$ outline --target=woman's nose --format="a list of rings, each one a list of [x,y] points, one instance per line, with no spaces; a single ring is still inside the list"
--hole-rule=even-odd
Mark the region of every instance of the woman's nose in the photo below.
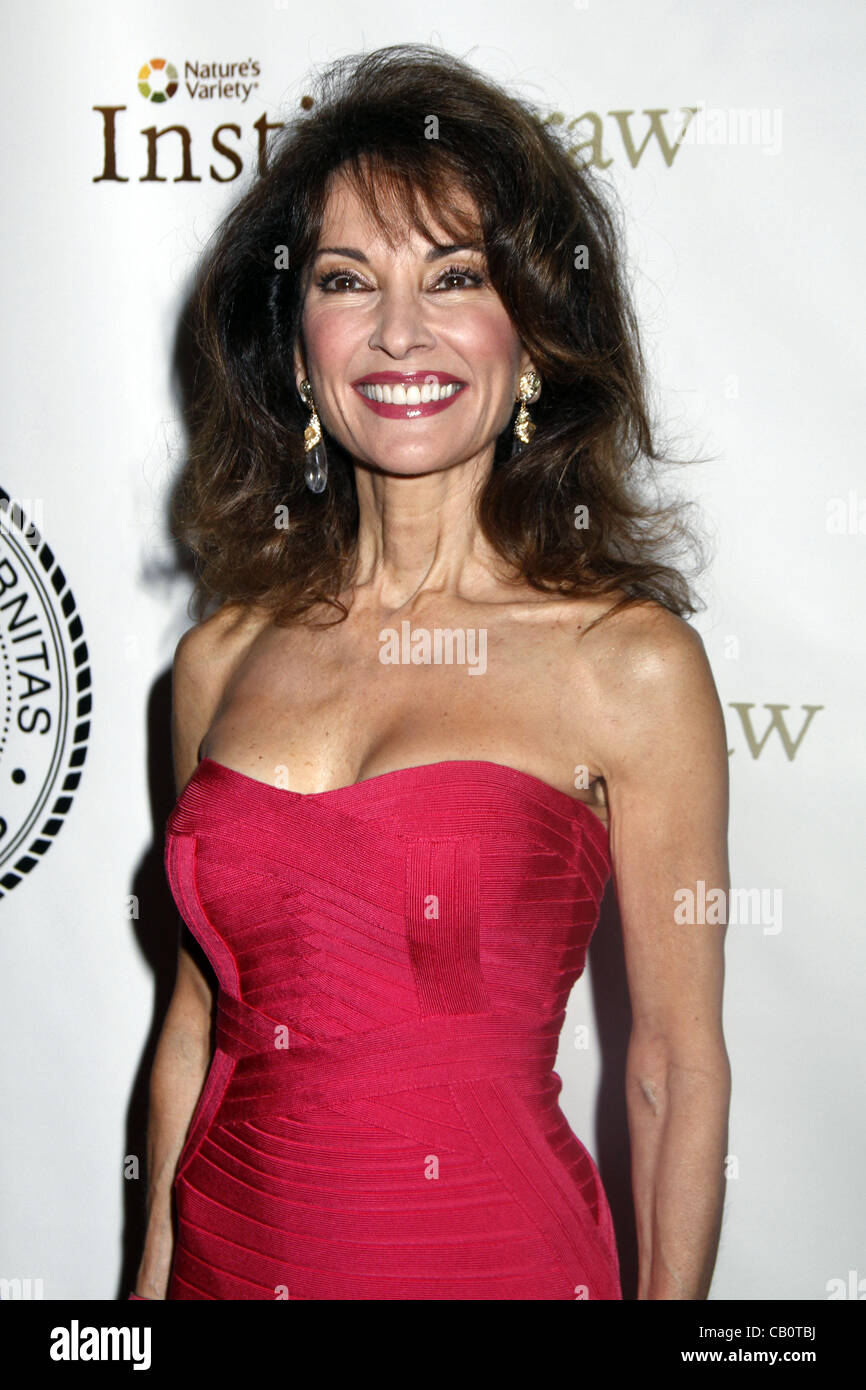
[[[369,340],[369,346],[386,351],[390,356],[403,357],[416,347],[429,347],[435,345],[436,338],[428,322],[423,303],[415,293],[401,291],[383,294],[375,312],[375,324]]]

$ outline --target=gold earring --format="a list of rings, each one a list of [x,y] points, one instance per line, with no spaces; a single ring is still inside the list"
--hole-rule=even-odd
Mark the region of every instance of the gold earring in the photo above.
[[[541,387],[541,378],[532,368],[522,374],[519,381],[518,394],[516,399],[520,401],[520,409],[517,415],[514,426],[514,435],[512,447],[512,457],[521,452],[524,446],[530,443],[536,428],[527,408],[527,403]]]
[[[304,432],[304,445],[307,456],[305,471],[305,483],[312,492],[321,493],[326,488],[328,473],[327,456],[320,421],[313,402],[311,385],[308,379],[304,378],[299,387],[300,394],[311,411],[310,420]]]

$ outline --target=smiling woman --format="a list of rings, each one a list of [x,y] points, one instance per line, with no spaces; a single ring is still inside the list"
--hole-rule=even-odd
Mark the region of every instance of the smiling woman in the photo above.
[[[351,182],[338,175],[333,180],[311,275],[307,280],[294,364],[299,393],[320,403],[325,418],[354,463],[380,475],[417,476],[461,463],[475,487],[489,468],[489,443],[504,431],[513,408],[515,380],[531,369],[531,360],[488,276],[482,246],[445,244],[408,227],[402,240],[384,237]],[[357,372],[378,352],[393,361],[407,361],[407,369]],[[413,421],[443,416],[437,429],[420,429]],[[339,257],[357,262],[354,269],[333,262]],[[449,260],[458,251],[468,257],[465,265]],[[449,201],[459,207],[461,194],[455,188]],[[410,366],[415,360],[426,363],[423,370]],[[365,478],[357,484],[363,494],[368,484]],[[371,416],[391,423],[379,427]],[[467,222],[475,214],[463,207]],[[538,398],[535,386],[526,400]],[[317,365],[306,369],[305,357]]]
[[[614,595],[617,609],[648,598],[683,616],[697,609],[676,556],[701,547],[682,506],[660,502],[653,466],[667,456],[657,448],[648,412],[639,336],[625,282],[620,234],[605,185],[571,158],[553,127],[469,66],[436,49],[406,44],[339,61],[321,75],[312,110],[290,121],[275,140],[270,165],[223,223],[204,266],[191,314],[201,355],[191,416],[190,458],[173,501],[173,529],[198,557],[198,608],[214,600],[262,603],[279,623],[346,610],[340,596],[359,575],[357,465],[397,467],[415,449],[411,433],[389,434],[387,458],[348,410],[348,393],[376,373],[370,316],[424,301],[425,323],[396,325],[397,335],[418,335],[407,373],[387,364],[401,381],[436,370],[469,386],[446,413],[450,430],[473,414],[478,426],[467,449],[493,434],[494,458],[478,488],[477,524],[507,570],[541,592]],[[330,466],[327,489],[313,497],[304,484],[304,437],[309,407],[298,388],[309,379]],[[542,387],[527,398],[535,431],[516,465],[509,467],[521,372],[531,363]],[[348,375],[304,371],[303,347],[318,333],[338,343]],[[369,421],[408,419],[383,392],[379,411],[363,405]],[[440,325],[450,322],[460,338],[445,351],[436,342]],[[275,508],[288,508],[286,524],[274,527]]]
[[[664,557],[664,543],[687,535],[677,509],[641,495],[654,458],[637,337],[612,221],[599,190],[527,108],[455,58],[411,44],[345,61],[327,72],[313,113],[288,126],[270,167],[219,229],[195,303],[203,367],[175,523],[199,562],[199,596],[221,605],[179,642],[173,672],[173,739],[178,798],[166,828],[166,871],[178,906],[213,972],[209,978],[185,947],[152,1078],[150,1217],[138,1291],[168,1299],[622,1299],[613,1217],[598,1168],[558,1105],[557,1049],[570,990],[581,974],[611,872],[622,921],[632,1018],[626,1075],[641,1298],[705,1298],[720,1226],[729,1075],[721,1028],[722,926],[682,924],[675,911],[683,886],[726,890],[727,749],[719,702],[700,639],[681,616],[693,606],[687,581]]]

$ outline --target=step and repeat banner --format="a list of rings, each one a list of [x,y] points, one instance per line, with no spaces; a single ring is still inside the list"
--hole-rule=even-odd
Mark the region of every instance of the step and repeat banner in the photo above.
[[[725,712],[730,753],[732,918],[728,931],[725,1020],[734,1079],[723,1230],[711,1299],[866,1298],[862,871],[864,748],[863,568],[866,508],[860,433],[864,390],[863,8],[853,2],[675,3],[547,0],[492,9],[478,2],[429,5],[250,3],[12,0],[4,7],[3,446],[0,474],[0,954],[3,1001],[0,1277],[3,1297],[115,1299],[131,1288],[142,1244],[147,1086],[156,1038],[172,985],[178,923],[162,870],[162,830],[174,798],[169,731],[171,657],[189,617],[190,563],[168,533],[167,500],[185,457],[180,318],[208,237],[260,168],[279,125],[303,108],[315,72],[336,58],[397,43],[429,42],[469,61],[567,129],[576,160],[593,164],[614,187],[625,216],[629,267],[658,413],[681,451],[706,460],[676,473],[671,485],[697,500],[713,545],[697,617]],[[587,971],[572,993],[558,1061],[567,1119],[598,1160],[616,1217],[627,1289],[635,1268],[623,1086],[627,1009],[615,907],[607,900]]]

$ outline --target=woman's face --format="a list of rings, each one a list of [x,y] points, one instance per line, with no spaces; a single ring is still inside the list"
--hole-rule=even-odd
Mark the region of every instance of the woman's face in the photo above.
[[[483,249],[433,247],[413,228],[406,243],[390,250],[349,185],[339,180],[329,198],[303,304],[300,345],[295,357],[297,385],[307,376],[322,426],[357,460],[392,474],[415,476],[474,460],[491,463],[496,437],[509,425],[521,372],[532,364],[500,299],[488,280]],[[432,233],[443,243],[448,240],[437,223],[428,221]],[[446,383],[460,383],[449,398]]]

